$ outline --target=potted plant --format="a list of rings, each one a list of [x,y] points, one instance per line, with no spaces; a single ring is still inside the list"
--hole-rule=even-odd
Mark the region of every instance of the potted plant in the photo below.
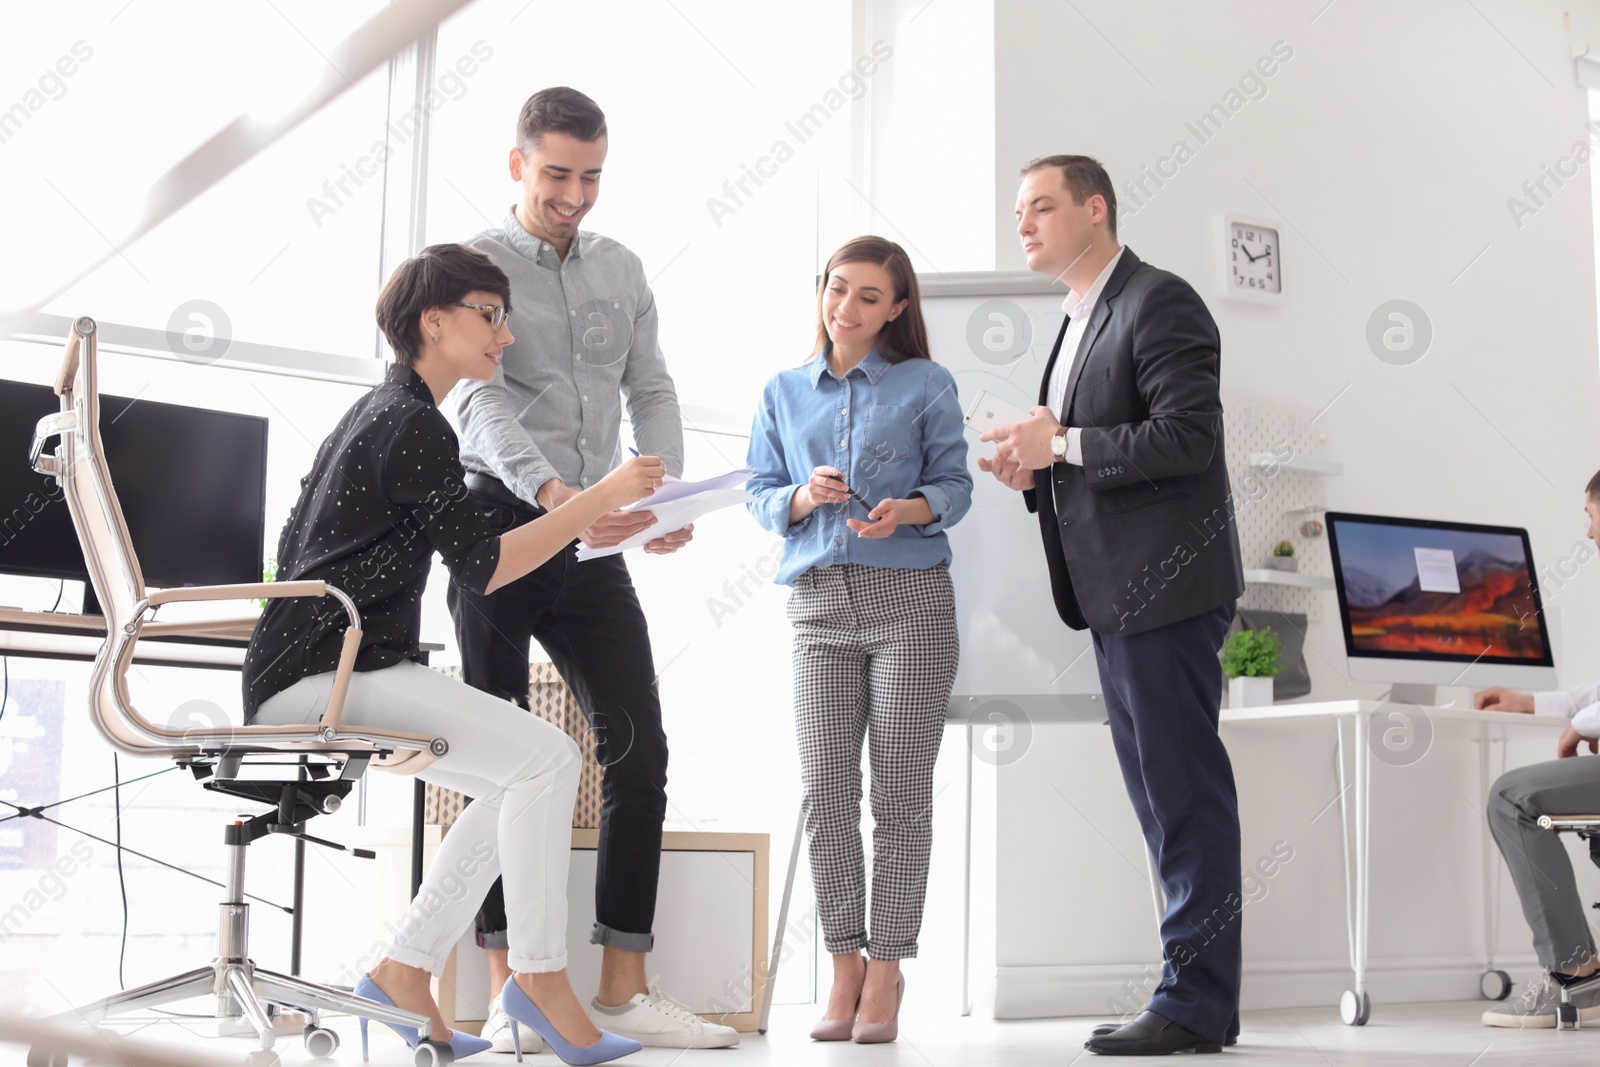
[[[1271,569],[1293,572],[1297,570],[1297,561],[1295,557],[1293,544],[1287,540],[1280,540],[1273,549],[1273,554],[1267,561],[1267,566]]]
[[[1273,677],[1283,669],[1278,660],[1282,652],[1282,644],[1278,636],[1269,627],[1258,630],[1243,630],[1230,635],[1224,643],[1221,656],[1224,673],[1229,679],[1229,708],[1268,706],[1273,703]]]

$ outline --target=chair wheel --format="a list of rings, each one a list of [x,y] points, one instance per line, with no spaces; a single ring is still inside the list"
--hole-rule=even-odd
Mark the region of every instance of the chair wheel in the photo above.
[[[30,1047],[26,1057],[26,1067],[67,1067],[69,1061],[66,1053],[57,1051],[43,1046],[35,1045]]]
[[[1346,1025],[1357,1026],[1364,1026],[1370,1018],[1370,999],[1366,993],[1362,993],[1358,996],[1353,990],[1347,990],[1341,995],[1340,1004],[1340,1015],[1342,1020]]]
[[[1495,969],[1486,971],[1480,977],[1480,992],[1484,999],[1495,1001],[1503,1001],[1509,997],[1513,987],[1512,980],[1508,973],[1502,970]]]
[[[431,754],[436,758],[441,758],[448,753],[449,747],[447,740],[443,738],[435,738],[430,741],[429,748]]]
[[[454,1061],[454,1049],[447,1043],[426,1040],[419,1042],[414,1051],[413,1064],[417,1067],[444,1067]]]
[[[309,1054],[315,1058],[328,1058],[339,1048],[340,1041],[338,1034],[330,1029],[313,1026],[307,1026],[303,1033],[303,1039],[304,1045]]]

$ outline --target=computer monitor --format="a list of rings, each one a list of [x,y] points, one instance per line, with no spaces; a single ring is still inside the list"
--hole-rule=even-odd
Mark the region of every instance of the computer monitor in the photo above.
[[[107,464],[146,583],[153,587],[259,582],[262,578],[268,420],[259,417],[194,408],[140,399],[101,395],[100,429]],[[60,400],[49,387],[0,380],[0,573],[88,581],[88,573],[69,512],[58,486],[29,466],[29,448],[38,418],[60,410]]]
[[[1435,686],[1550,688],[1557,684],[1552,645],[1526,529],[1329,511],[1325,518],[1351,680],[1392,683],[1391,699],[1432,705]]]

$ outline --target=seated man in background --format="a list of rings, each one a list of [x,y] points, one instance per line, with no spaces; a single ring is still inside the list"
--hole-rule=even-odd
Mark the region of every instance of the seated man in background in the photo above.
[[[1522,693],[1495,686],[1474,695],[1476,709],[1568,717],[1571,721],[1558,742],[1558,759],[1515,769],[1499,777],[1490,792],[1487,813],[1491,829],[1505,859],[1534,938],[1535,950],[1549,974],[1506,1004],[1483,1014],[1485,1025],[1520,1028],[1555,1027],[1560,988],[1600,972],[1600,960],[1570,859],[1560,836],[1536,825],[1540,814],[1600,814],[1600,759],[1578,759],[1585,742],[1592,754],[1600,748],[1600,685],[1588,684],[1569,691]],[[1585,508],[1589,518],[1589,538],[1600,544],[1600,476],[1598,472],[1586,487]],[[1600,1019],[1600,990],[1593,989],[1572,996],[1582,1022]]]

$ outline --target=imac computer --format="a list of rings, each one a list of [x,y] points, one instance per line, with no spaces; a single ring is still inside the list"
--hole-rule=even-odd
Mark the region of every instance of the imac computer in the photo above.
[[[1390,700],[1421,706],[1434,705],[1436,686],[1552,688],[1557,684],[1552,645],[1526,529],[1331,512],[1325,515],[1343,635],[1351,680],[1391,683]]]
[[[147,584],[153,587],[259,582],[262,578],[265,511],[267,420],[259,417],[105,395],[101,397],[100,428],[107,464]],[[88,573],[68,509],[55,481],[30,469],[29,451],[36,423],[41,417],[59,410],[59,399],[50,387],[0,380],[0,573],[88,582]],[[84,614],[100,614],[91,590],[86,588]]]

